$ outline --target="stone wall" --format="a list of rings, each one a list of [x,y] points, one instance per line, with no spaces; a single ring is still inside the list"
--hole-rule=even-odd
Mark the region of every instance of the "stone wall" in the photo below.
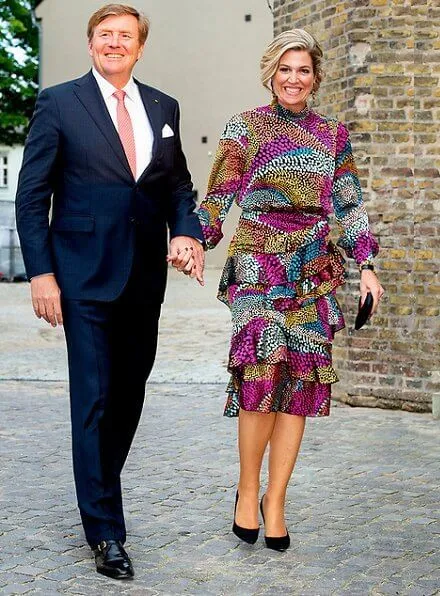
[[[339,296],[346,313],[347,328],[337,336],[334,349],[335,363],[342,381],[335,386],[335,396],[351,404],[421,411],[429,411],[437,377],[431,373],[440,370],[440,349],[439,302],[440,226],[439,141],[440,9],[438,0],[333,0],[275,0],[273,4],[275,34],[290,28],[299,27],[307,29],[321,41],[325,55],[325,79],[320,90],[316,110],[342,119],[349,127],[370,220],[381,246],[380,256],[377,260],[378,272],[387,294],[380,311],[369,326],[358,332],[352,331],[360,278],[356,268],[350,263],[348,282]]]

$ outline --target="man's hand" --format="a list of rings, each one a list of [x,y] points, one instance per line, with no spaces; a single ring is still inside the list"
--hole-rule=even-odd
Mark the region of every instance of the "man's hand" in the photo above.
[[[203,273],[204,267],[204,252],[202,244],[196,239],[188,236],[175,236],[170,243],[170,250],[167,259],[177,270],[183,272],[191,277],[196,277],[200,285],[204,285]]]
[[[32,303],[35,314],[38,318],[42,318],[55,327],[63,324],[60,295],[60,289],[53,274],[35,276],[30,282]]]

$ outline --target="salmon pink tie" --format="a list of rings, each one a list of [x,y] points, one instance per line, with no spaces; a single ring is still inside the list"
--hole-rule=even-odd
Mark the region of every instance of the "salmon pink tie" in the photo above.
[[[126,92],[122,90],[118,90],[113,93],[113,95],[117,100],[117,117],[118,131],[122,144],[134,178],[136,178],[136,152],[133,128],[130,116],[124,102]]]

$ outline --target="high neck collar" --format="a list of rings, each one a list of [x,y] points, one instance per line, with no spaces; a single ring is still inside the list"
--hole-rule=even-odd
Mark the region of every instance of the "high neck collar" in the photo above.
[[[272,109],[281,117],[287,120],[294,121],[301,120],[308,116],[310,112],[310,108],[306,105],[301,111],[297,112],[288,109],[283,106],[278,102],[277,98],[274,98],[271,104]]]

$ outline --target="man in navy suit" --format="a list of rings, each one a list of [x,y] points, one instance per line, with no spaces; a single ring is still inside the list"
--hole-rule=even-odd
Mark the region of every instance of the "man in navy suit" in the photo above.
[[[25,148],[17,195],[17,222],[35,313],[54,326],[64,324],[68,353],[71,404],[73,463],[78,503],[87,541],[94,551],[97,571],[117,579],[133,578],[133,567],[123,545],[126,538],[120,477],[141,414],[146,382],[155,358],[159,315],[164,295],[168,261],[203,284],[203,236],[195,212],[194,192],[180,141],[178,104],[174,99],[133,79],[132,71],[143,50],[150,23],[135,8],[110,3],[93,14],[88,25],[89,50],[94,68],[81,78],[45,90],[39,95]],[[171,238],[169,252],[166,232]]]

